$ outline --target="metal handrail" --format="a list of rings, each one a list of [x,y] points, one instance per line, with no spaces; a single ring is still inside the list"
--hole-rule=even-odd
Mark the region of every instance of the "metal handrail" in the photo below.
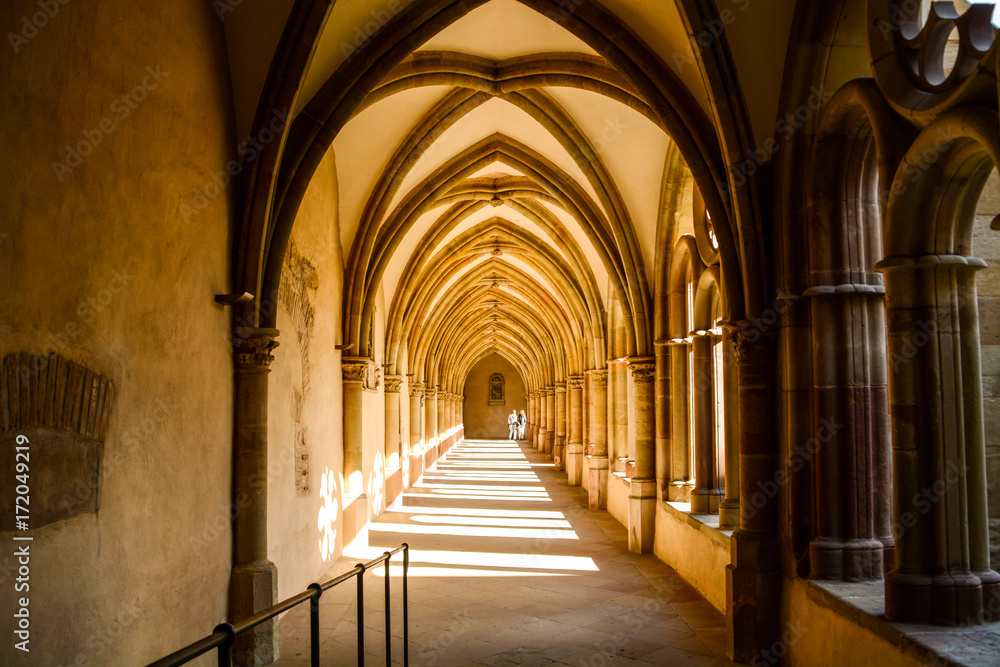
[[[236,624],[223,623],[216,626],[211,634],[151,664],[146,667],[178,667],[214,649],[218,649],[218,666],[223,667],[232,667],[232,647],[238,635],[285,612],[306,601],[310,600],[310,638],[312,667],[320,667],[319,626],[319,599],[324,591],[357,576],[358,638],[358,665],[363,667],[365,663],[364,624],[364,571],[385,562],[385,611],[386,665],[391,667],[391,654],[390,561],[392,556],[403,551],[402,601],[403,605],[403,665],[408,667],[408,600],[407,577],[409,562],[409,547],[406,543],[392,551],[386,551],[380,556],[364,564],[358,564],[351,570],[321,584],[313,583],[308,586],[307,590],[274,605]]]

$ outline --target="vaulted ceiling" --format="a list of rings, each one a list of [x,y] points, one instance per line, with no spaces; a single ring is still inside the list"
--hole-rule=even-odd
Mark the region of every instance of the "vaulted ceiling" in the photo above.
[[[547,15],[523,0],[481,1],[432,35],[405,41],[406,54],[369,83],[330,143],[338,169],[340,237],[345,250],[344,337],[366,353],[367,332],[380,290],[387,310],[385,360],[390,373],[412,373],[415,379],[460,390],[469,369],[488,353],[500,353],[519,368],[531,390],[602,365],[610,357],[652,353],[651,281],[663,259],[655,241],[663,210],[667,168],[686,148],[706,141],[677,137],[666,115],[701,115],[707,125],[716,113],[695,48],[701,50],[674,1],[606,0],[602,4],[618,21],[600,26],[608,30],[630,29],[668,71],[671,99],[687,100],[687,112],[657,105],[636,82],[636,72],[623,71],[599,53],[598,38],[585,40],[564,26],[566,16]],[[291,115],[314,116],[337,87],[337,77],[351,61],[380,58],[374,39],[385,30],[407,30],[446,2],[337,0],[320,30]],[[224,16],[240,136],[249,132],[267,72],[267,55],[278,41],[294,2],[244,3]],[[781,69],[790,17],[779,14],[786,1],[759,10],[744,2],[733,2],[729,10],[748,29],[768,21],[776,39],[752,47],[764,70]],[[571,13],[586,2],[569,0],[558,5]],[[760,98],[777,104],[776,92]]]

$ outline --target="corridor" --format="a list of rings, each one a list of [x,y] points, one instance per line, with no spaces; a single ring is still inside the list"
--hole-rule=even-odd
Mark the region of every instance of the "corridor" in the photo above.
[[[329,574],[330,578],[405,542],[411,546],[410,589],[410,664],[441,667],[469,665],[690,665],[705,666],[726,665],[724,617],[655,556],[628,553],[626,529],[606,512],[588,510],[585,490],[569,486],[542,454],[523,443],[478,440],[459,443],[402,496],[395,509],[384,513],[368,527],[367,547],[352,544]],[[356,665],[357,638],[355,587],[351,582],[325,593],[321,601],[322,664]],[[366,577],[366,664],[384,665],[385,646],[382,568]],[[281,658],[274,664],[287,667],[308,665],[309,648],[307,607],[303,605],[283,617],[279,626]],[[399,568],[393,567],[393,658],[402,661]]]

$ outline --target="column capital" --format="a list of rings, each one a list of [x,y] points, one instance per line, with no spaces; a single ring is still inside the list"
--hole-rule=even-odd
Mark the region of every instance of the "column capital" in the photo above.
[[[567,390],[565,386],[566,385],[558,385],[554,388],[554,392],[557,394],[565,394]]]
[[[274,358],[271,352],[280,344],[275,340],[279,333],[278,329],[251,327],[238,327],[233,330],[231,341],[233,346],[236,370],[267,370]]]
[[[608,373],[607,369],[593,369],[586,371],[586,374],[590,379],[592,386],[597,387],[607,387]]]
[[[424,393],[424,387],[423,383],[419,382],[410,382],[408,389],[410,397],[422,397]]]
[[[438,395],[438,389],[434,386],[427,386],[424,390],[424,394],[426,398],[431,399],[436,399]]]
[[[578,389],[582,389],[584,385],[585,381],[585,376],[581,375],[575,375],[567,377],[567,385],[570,390]]]
[[[636,382],[651,382],[655,380],[656,366],[655,361],[655,357],[645,357],[632,357],[628,359],[628,365]]]
[[[397,393],[400,391],[403,379],[403,376],[395,375],[387,375],[383,377],[386,393]]]
[[[347,383],[367,384],[369,359],[366,357],[343,357],[341,363],[342,367],[343,381]]]

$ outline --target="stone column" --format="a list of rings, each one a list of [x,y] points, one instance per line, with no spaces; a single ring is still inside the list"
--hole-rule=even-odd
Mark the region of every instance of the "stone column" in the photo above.
[[[884,546],[875,533],[875,502],[879,488],[890,488],[890,479],[881,479],[875,463],[877,457],[885,461],[885,454],[878,456],[877,450],[888,450],[888,407],[884,386],[872,386],[872,376],[884,377],[884,357],[879,346],[872,353],[868,331],[869,300],[881,305],[884,289],[879,285],[838,285],[809,288],[802,295],[809,298],[811,314],[814,415],[814,437],[818,441],[814,461],[815,509],[815,535],[809,547],[810,578],[855,581],[882,579]],[[874,314],[883,320],[879,307]]]
[[[775,363],[775,335],[746,320],[737,336],[737,362],[738,384],[741,511],[740,525],[731,538],[731,563],[727,568],[727,653],[732,660],[749,664],[761,651],[771,648],[780,638],[780,610],[782,579],[777,531],[779,498],[775,495],[767,495],[760,489],[776,484],[778,432],[776,426],[777,417]]]
[[[544,445],[544,452],[551,461],[552,458],[555,439],[556,419],[555,390],[555,386],[548,386],[545,391],[546,411],[546,437]]]
[[[568,484],[576,486],[581,485],[583,449],[583,408],[582,403],[584,376],[569,376],[567,383],[568,387],[569,417],[569,437],[566,452],[566,465]]]
[[[956,255],[929,255],[914,257],[888,257],[875,267],[885,275],[888,331],[889,388],[896,536],[894,569],[885,576],[886,617],[893,621],[947,625],[980,624],[1000,617],[1000,575],[990,569],[987,509],[985,448],[976,271],[987,266],[981,259]]]
[[[566,426],[566,389],[565,385],[560,385],[555,387],[555,436],[553,453],[554,467],[555,470],[565,470]]]
[[[656,355],[655,360],[656,371],[654,395],[656,472],[658,498],[667,499],[669,493],[671,477],[671,463],[670,458],[672,446],[670,415],[671,405],[670,370],[670,348],[666,342],[657,342],[655,346]]]
[[[404,485],[408,486],[419,477],[423,470],[422,463],[422,455],[424,450],[423,439],[423,384],[419,382],[410,382],[409,387],[409,394],[410,406],[409,415],[410,449],[409,455],[413,460],[409,462],[410,468],[408,479],[404,479]]]
[[[694,381],[693,420],[695,444],[695,488],[692,492],[691,501],[691,512],[698,514],[716,513],[724,493],[720,486],[720,472],[716,439],[715,408],[715,383],[713,363],[712,336],[707,332],[697,332],[693,337],[693,373]]]
[[[612,407],[613,423],[613,447],[609,447],[609,456],[614,458],[614,471],[627,474],[631,472],[629,462],[633,460],[631,456],[629,434],[628,368],[626,361],[615,361],[610,364],[609,382],[613,385],[613,402]]]
[[[409,414],[410,422],[410,431],[411,451],[418,454],[422,453],[423,449],[423,431],[422,426],[423,404],[423,384],[419,382],[411,382],[409,386],[410,408]]]
[[[634,387],[634,424],[635,442],[634,475],[630,480],[628,534],[630,551],[637,553],[652,553],[654,546],[655,519],[657,492],[655,473],[655,428],[654,403],[656,366],[654,357],[636,357],[629,360],[628,365],[633,375]]]
[[[268,376],[278,333],[276,329],[240,327],[235,329],[232,339],[234,355],[234,385],[235,416],[233,450],[233,506],[241,508],[233,519],[233,561],[229,589],[229,623],[240,622],[277,602],[277,568],[268,558],[267,539],[267,469],[268,447],[267,430]],[[278,656],[276,624],[269,621],[239,636],[234,647],[234,655],[244,665],[269,665]]]
[[[429,450],[436,447],[439,441],[437,418],[437,388],[428,384],[425,389],[424,403],[425,423],[425,451]]]
[[[590,398],[590,451],[588,455],[589,463],[589,509],[607,509],[607,503],[609,466],[607,439],[607,393],[608,371],[604,369],[588,370],[586,374],[589,380]]]
[[[439,457],[443,455],[450,444],[450,437],[447,432],[449,428],[447,410],[448,394],[446,391],[439,389],[437,403],[437,427],[439,448],[438,453]]]
[[[363,394],[368,371],[369,359],[364,357],[342,357],[343,382],[342,387],[343,409],[343,430],[345,495],[355,498],[365,494],[363,474]]]
[[[740,517],[739,432],[738,384],[735,345],[735,328],[729,324],[725,326],[724,347],[724,385],[723,389],[725,417],[725,496],[719,506],[719,524],[721,529],[732,529],[739,526]]]
[[[402,376],[394,376],[388,375],[384,377],[385,415],[385,444],[384,455],[387,469],[394,469],[402,465],[400,411],[400,390],[402,383]]]
[[[536,418],[535,414],[536,410],[535,405],[535,395],[533,391],[528,393],[527,398],[527,424],[525,430],[525,438],[528,442],[530,444],[534,442],[534,426]]]
[[[676,502],[691,502],[691,493],[693,486],[692,454],[690,443],[690,431],[692,419],[688,409],[690,388],[688,364],[689,339],[671,339],[668,343],[670,352],[671,418],[670,485],[668,491],[668,500]]]
[[[548,407],[548,401],[545,400],[545,389],[543,388],[538,390],[538,433],[535,434],[535,449],[541,452],[545,451],[545,440],[549,431],[545,426],[548,422],[548,416],[544,413]]]

